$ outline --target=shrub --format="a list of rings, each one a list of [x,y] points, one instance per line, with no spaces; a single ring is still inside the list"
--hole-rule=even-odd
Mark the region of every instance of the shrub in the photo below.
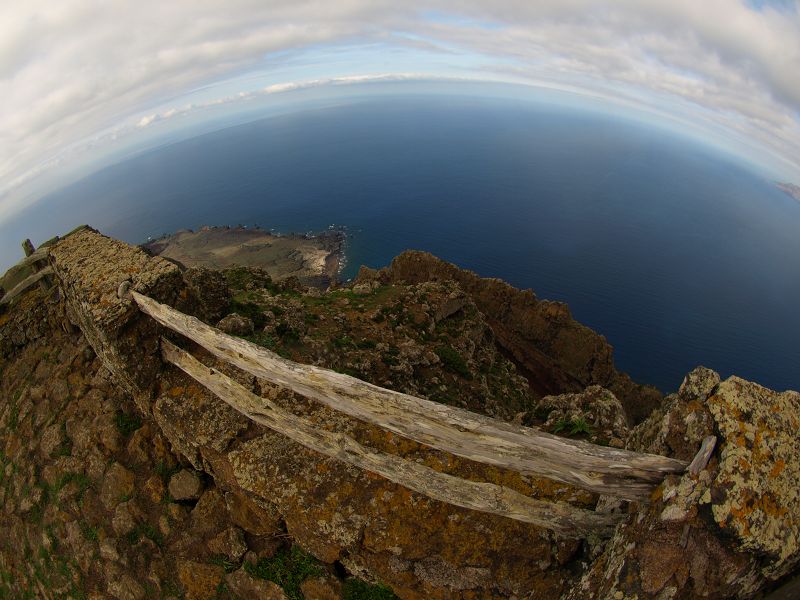
[[[442,362],[444,368],[461,376],[467,379],[471,379],[472,375],[464,358],[454,349],[450,346],[443,346],[438,347],[435,351]]]

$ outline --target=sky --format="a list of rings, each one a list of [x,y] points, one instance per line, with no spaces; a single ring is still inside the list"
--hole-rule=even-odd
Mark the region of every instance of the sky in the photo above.
[[[329,0],[278,2],[266,0],[108,2],[99,0],[0,1],[0,224],[56,186],[131,148],[141,147],[165,132],[178,132],[180,123],[195,123],[252,106],[290,106],[298,92],[397,82],[478,82],[514,84],[521,95],[555,89],[622,112],[627,111],[700,137],[747,160],[776,177],[800,183],[800,0],[619,0],[611,3],[592,0],[441,0],[437,1]]]

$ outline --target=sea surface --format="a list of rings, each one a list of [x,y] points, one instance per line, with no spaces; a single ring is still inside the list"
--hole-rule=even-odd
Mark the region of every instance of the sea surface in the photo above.
[[[521,288],[532,288],[539,297],[567,302],[576,318],[604,335],[615,348],[616,365],[639,380],[673,392],[690,369],[702,364],[728,375],[734,373],[775,389],[800,388],[800,204],[779,191],[767,180],[715,151],[659,129],[605,115],[524,102],[448,97],[407,97],[370,100],[265,119],[161,147],[97,173],[52,195],[0,231],[0,237],[26,231],[36,242],[86,221],[110,235],[135,243],[182,228],[242,223],[289,232],[319,231],[334,224],[350,231],[345,277],[353,276],[361,263],[378,268],[407,248],[426,250],[484,276],[500,277]]]

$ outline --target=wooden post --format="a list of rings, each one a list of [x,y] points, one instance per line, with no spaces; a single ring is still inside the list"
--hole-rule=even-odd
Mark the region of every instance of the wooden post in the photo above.
[[[26,257],[27,257],[34,253],[35,248],[30,239],[25,239],[21,244]]]

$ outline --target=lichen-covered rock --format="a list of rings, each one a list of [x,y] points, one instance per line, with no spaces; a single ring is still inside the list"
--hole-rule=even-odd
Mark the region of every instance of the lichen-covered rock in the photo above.
[[[100,492],[100,499],[104,506],[109,510],[114,509],[121,502],[128,500],[131,496],[134,490],[134,474],[119,463],[114,463],[105,474]]]
[[[520,416],[523,423],[529,425],[534,424],[537,415],[545,419],[543,426],[546,430],[571,434],[570,427],[584,427],[591,441],[613,442],[611,445],[622,445],[629,432],[623,407],[613,393],[599,386],[591,386],[582,392],[552,396],[547,396],[539,400],[534,408]]]
[[[698,367],[687,375],[678,393],[667,397],[663,405],[656,409],[648,418],[633,429],[627,441],[627,448],[638,451],[669,456],[688,461],[693,458],[704,438],[714,434],[714,422],[706,400],[720,382],[718,373],[704,367]]]
[[[168,488],[171,498],[178,501],[189,500],[196,500],[200,497],[202,490],[202,483],[196,472],[188,469],[183,469],[171,477],[169,483]]]
[[[217,596],[217,588],[222,581],[224,576],[224,570],[222,566],[213,565],[186,560],[182,560],[177,563],[178,578],[184,589],[187,600],[211,600]]]
[[[720,383],[707,402],[723,441],[720,447],[718,472],[704,501],[710,502],[714,519],[723,530],[734,534],[739,549],[764,557],[763,575],[774,580],[790,572],[800,561],[800,460],[800,393],[791,391],[778,393],[734,376]]]
[[[251,335],[254,331],[254,325],[252,320],[248,317],[240,315],[236,313],[232,313],[219,321],[216,326],[220,330],[231,335],[244,336]]]
[[[718,434],[717,448],[706,468],[697,474],[670,475],[658,489],[651,503],[618,529],[601,556],[567,597],[571,598],[660,598],[727,597],[749,598],[772,582],[791,572],[800,562],[798,543],[800,524],[800,496],[798,490],[800,443],[796,428],[800,425],[800,394],[794,392],[777,393],[734,376],[720,383],[718,374],[701,367],[689,374],[677,394],[632,433],[629,446],[691,459],[705,435]]]
[[[240,569],[226,575],[225,580],[230,588],[239,598],[246,599],[275,600],[286,600],[286,596],[282,589],[273,582],[255,578],[249,574],[244,569]],[[323,600],[325,599],[313,596],[305,595],[306,600]]]

